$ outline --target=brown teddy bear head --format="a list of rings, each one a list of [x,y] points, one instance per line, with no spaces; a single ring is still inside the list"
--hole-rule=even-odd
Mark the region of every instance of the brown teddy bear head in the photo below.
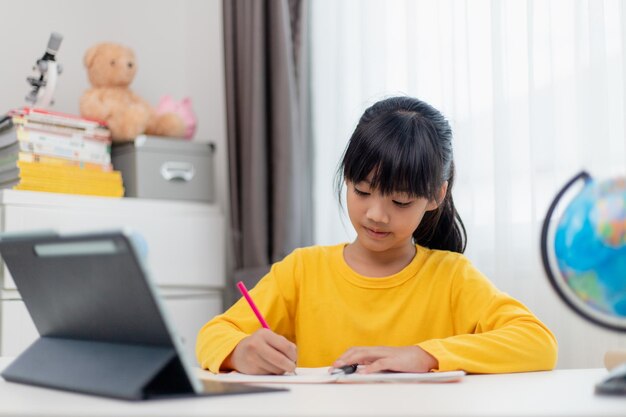
[[[84,63],[87,69],[89,80],[94,87],[127,87],[133,80],[137,70],[134,52],[129,48],[118,44],[105,42],[97,44],[88,49],[84,57]]]

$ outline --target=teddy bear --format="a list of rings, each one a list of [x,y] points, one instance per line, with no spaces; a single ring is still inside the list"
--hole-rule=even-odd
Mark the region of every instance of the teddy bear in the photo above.
[[[180,116],[172,112],[156,112],[149,103],[131,91],[129,87],[135,76],[137,69],[135,55],[132,49],[123,45],[107,42],[94,45],[85,52],[84,62],[92,88],[85,91],[80,101],[80,112],[83,117],[92,118],[105,121],[109,126],[113,142],[124,142],[133,141],[138,135],[143,134],[173,137],[184,137],[186,130],[185,123]]]

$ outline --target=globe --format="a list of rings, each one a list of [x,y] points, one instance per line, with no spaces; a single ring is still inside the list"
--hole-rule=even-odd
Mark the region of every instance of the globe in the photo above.
[[[618,331],[626,331],[626,178],[620,178],[596,181],[587,172],[581,172],[569,181],[559,192],[550,206],[543,225],[541,241],[542,258],[546,273],[557,293],[576,313],[595,324]],[[583,182],[583,188],[563,206],[562,215],[555,221],[554,214],[563,197],[579,181]]]

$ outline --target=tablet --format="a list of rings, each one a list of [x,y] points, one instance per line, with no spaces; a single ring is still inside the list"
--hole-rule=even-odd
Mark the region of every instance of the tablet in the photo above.
[[[9,365],[2,373],[4,380],[130,400],[170,397],[253,393],[278,390],[242,384],[200,381],[183,354],[182,346],[155,286],[133,243],[131,235],[123,231],[107,231],[82,234],[62,235],[52,232],[26,232],[0,235],[0,254],[9,270],[40,337]]]

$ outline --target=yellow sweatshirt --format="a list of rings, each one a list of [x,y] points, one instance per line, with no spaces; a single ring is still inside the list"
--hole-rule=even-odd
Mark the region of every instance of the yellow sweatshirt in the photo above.
[[[497,289],[461,254],[417,246],[417,254],[409,265],[393,276],[372,278],[363,276],[353,271],[345,262],[343,252],[344,244],[333,246],[317,246],[298,249],[273,266],[271,270],[249,293],[273,331],[286,337],[297,345],[298,353],[297,365],[301,367],[329,366],[347,349],[354,346],[397,346],[418,345],[439,361],[438,371],[464,370],[470,373],[493,373],[547,370],[554,368],[557,357],[557,343],[553,334],[524,305]],[[211,319],[199,332],[196,349],[197,357],[203,368],[218,372],[223,361],[241,340],[261,327],[246,301],[242,298],[223,314]]]

